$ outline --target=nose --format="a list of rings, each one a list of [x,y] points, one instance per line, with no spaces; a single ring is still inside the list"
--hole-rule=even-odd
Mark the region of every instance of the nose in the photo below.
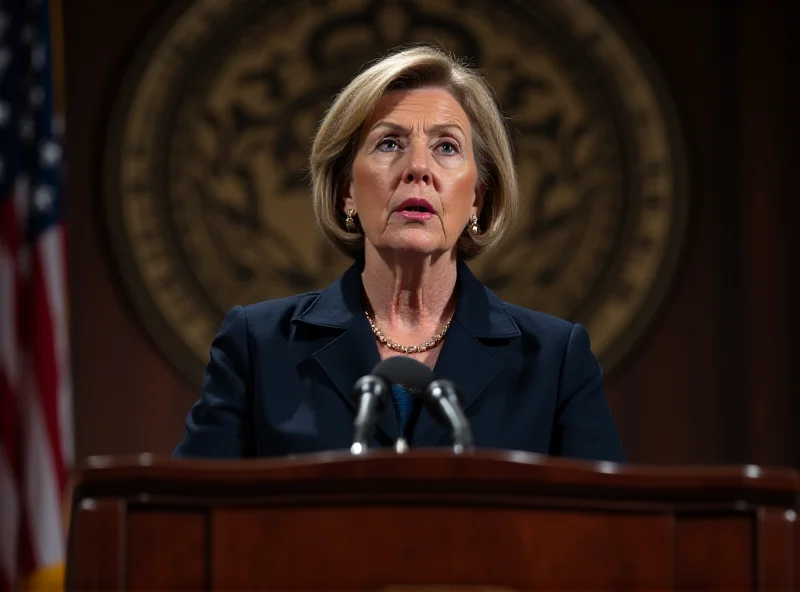
[[[403,178],[406,183],[416,183],[421,182],[427,185],[432,183],[432,176],[428,159],[428,151],[425,146],[415,142],[413,147],[408,152],[408,162],[406,170],[404,172]]]

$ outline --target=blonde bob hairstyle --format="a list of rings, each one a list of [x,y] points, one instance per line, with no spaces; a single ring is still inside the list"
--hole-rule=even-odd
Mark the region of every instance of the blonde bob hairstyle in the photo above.
[[[363,125],[386,92],[432,87],[445,89],[457,100],[469,118],[473,135],[472,139],[480,183],[485,185],[484,205],[479,218],[480,235],[473,235],[465,230],[458,242],[458,254],[465,259],[476,257],[498,243],[509,230],[518,215],[519,205],[518,180],[506,121],[499,109],[493,90],[481,75],[442,51],[428,46],[418,46],[398,51],[376,62],[353,79],[336,98],[320,124],[314,140],[310,158],[313,207],[317,223],[328,240],[346,255],[357,258],[364,252],[364,235],[362,231],[348,232],[344,225],[345,214],[341,209],[342,192],[349,182],[353,163]]]

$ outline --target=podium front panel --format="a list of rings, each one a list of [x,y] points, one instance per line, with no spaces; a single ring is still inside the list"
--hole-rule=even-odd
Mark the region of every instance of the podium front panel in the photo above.
[[[265,509],[218,509],[213,512],[212,589],[225,590],[265,589],[274,590],[379,590],[388,585],[436,586],[455,585],[495,586],[523,590],[569,589],[640,590],[671,589],[673,584],[672,519],[666,514],[508,508],[375,506],[330,508],[280,507]]]

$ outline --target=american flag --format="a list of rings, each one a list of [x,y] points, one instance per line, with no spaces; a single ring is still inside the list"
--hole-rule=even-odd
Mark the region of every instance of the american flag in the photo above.
[[[62,498],[73,459],[71,380],[69,364],[64,206],[60,185],[62,153],[55,136],[51,58],[51,44],[48,0],[2,0],[0,11],[0,591],[28,588],[37,577],[62,569],[65,555],[64,519]]]

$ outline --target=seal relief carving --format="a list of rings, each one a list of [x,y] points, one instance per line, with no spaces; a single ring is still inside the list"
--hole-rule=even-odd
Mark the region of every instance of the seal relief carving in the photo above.
[[[224,312],[232,306],[322,288],[349,265],[315,230],[306,165],[313,131],[335,94],[368,62],[400,45],[426,40],[466,58],[486,73],[510,122],[522,191],[523,215],[509,240],[469,265],[482,280],[504,300],[586,324],[596,353],[607,372],[620,362],[652,318],[672,277],[683,233],[687,196],[681,134],[669,98],[647,54],[618,17],[586,0],[496,3],[491,0],[394,1],[334,0],[259,1],[195,0],[171,11],[143,45],[126,78],[115,107],[108,144],[104,198],[115,253],[130,294],[145,323],[163,350],[193,381],[199,377]]]

